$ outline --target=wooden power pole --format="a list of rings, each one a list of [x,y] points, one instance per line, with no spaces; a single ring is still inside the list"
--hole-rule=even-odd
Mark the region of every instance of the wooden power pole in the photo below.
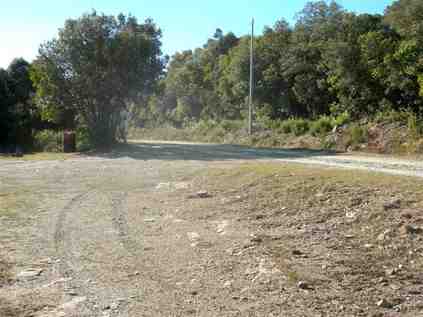
[[[255,22],[253,17],[252,21],[251,36],[250,57],[250,79],[249,100],[249,118],[248,129],[249,135],[252,135],[253,131],[253,101],[254,79],[254,22]]]

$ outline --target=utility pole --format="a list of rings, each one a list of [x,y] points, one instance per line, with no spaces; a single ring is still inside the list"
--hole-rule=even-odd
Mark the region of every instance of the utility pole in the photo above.
[[[252,20],[251,38],[250,55],[250,81],[249,102],[249,123],[248,129],[249,135],[252,135],[253,129],[253,104],[254,74],[254,17]]]

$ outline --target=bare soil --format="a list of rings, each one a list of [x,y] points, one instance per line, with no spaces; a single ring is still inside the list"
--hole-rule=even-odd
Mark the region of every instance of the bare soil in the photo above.
[[[416,177],[408,177],[371,172],[364,169],[418,176],[422,169],[419,162],[336,156],[314,151],[268,151],[229,146],[182,144],[137,143],[112,153],[75,157],[65,160],[29,161],[0,161],[0,316],[46,316],[406,316],[423,316],[423,179]]]

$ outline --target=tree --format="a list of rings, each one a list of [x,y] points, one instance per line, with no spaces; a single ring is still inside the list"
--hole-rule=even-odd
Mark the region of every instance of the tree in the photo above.
[[[13,95],[11,91],[11,79],[9,73],[5,70],[0,68],[0,145],[6,145],[11,143],[13,138],[12,129],[13,131],[15,119],[13,115],[12,109],[13,103]]]
[[[13,110],[15,118],[14,130],[16,134],[16,143],[22,146],[31,147],[32,145],[32,129],[37,116],[37,112],[32,103],[32,99],[34,92],[34,88],[30,76],[30,64],[22,58],[17,58],[12,61],[7,70],[10,77],[10,89],[13,95]]]
[[[419,34],[422,35],[423,33],[423,2],[420,0],[398,0],[400,1],[395,1],[392,5],[387,7],[385,11],[385,22],[390,25],[400,34],[405,37],[414,37]]]
[[[272,27],[266,27],[261,35],[255,37],[255,60],[254,67],[255,81],[254,100],[258,115],[264,119],[284,119],[290,117],[316,118],[322,115],[335,115],[347,113],[354,119],[373,115],[380,111],[406,109],[423,114],[423,4],[421,0],[399,0],[387,8],[384,16],[376,14],[358,14],[346,11],[334,1],[310,1],[297,16],[296,24],[293,28],[284,20],[279,21]],[[219,28],[200,49],[175,54],[168,68],[161,93],[148,104],[157,118],[163,109],[163,117],[178,125],[187,120],[213,119],[241,119],[245,112],[249,89],[250,55],[250,39],[248,35],[239,38],[232,33],[225,33]]]
[[[39,55],[33,65],[32,78],[37,89],[37,104],[42,108],[44,116],[52,120],[57,120],[61,117],[68,117],[66,125],[72,125],[74,115],[79,123],[83,122],[88,126],[90,139],[94,146],[108,146],[116,141],[121,111],[126,110],[129,103],[138,101],[152,92],[157,81],[161,76],[164,65],[161,50],[161,32],[151,20],[147,20],[140,25],[135,17],[120,14],[117,18],[93,12],[84,15],[77,20],[71,19],[66,21],[65,25],[59,32],[58,38],[50,41],[40,47]]]

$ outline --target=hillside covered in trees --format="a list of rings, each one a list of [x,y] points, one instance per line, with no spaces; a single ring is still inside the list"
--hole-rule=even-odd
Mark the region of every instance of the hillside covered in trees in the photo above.
[[[47,128],[59,130],[67,127],[68,123],[96,146],[102,145],[102,136],[107,135],[107,144],[120,138],[121,111],[127,111],[133,127],[154,128],[159,126],[188,127],[200,124],[207,130],[211,123],[240,122],[246,119],[249,84],[250,38],[218,29],[203,47],[177,53],[168,60],[163,57],[161,50],[161,31],[150,19],[139,25],[134,17],[109,17],[95,13],[67,21],[58,38],[41,46],[40,55],[31,65],[21,59],[16,61],[6,70],[0,70],[0,145],[32,143],[37,131]],[[330,131],[335,126],[341,126],[346,122],[356,122],[389,116],[393,118],[406,117],[415,134],[420,134],[419,120],[423,114],[423,2],[419,0],[398,0],[385,9],[384,15],[348,12],[335,2],[318,1],[309,3],[298,13],[294,26],[282,19],[267,27],[254,39],[255,49],[255,97],[254,101],[256,125],[272,129],[284,127],[286,131],[301,134],[311,129],[317,134]],[[312,129],[311,121],[319,124]],[[287,119],[292,126],[286,126]],[[79,37],[74,34],[86,34]],[[367,133],[358,131],[359,135]]]
[[[346,112],[355,119],[374,115],[378,112],[390,110],[408,110],[420,115],[423,109],[423,2],[416,0],[401,0],[386,8],[385,15],[356,14],[345,10],[335,2],[311,2],[298,14],[296,24],[292,27],[284,20],[276,21],[273,27],[266,27],[262,35],[255,37],[255,102],[258,117],[274,119],[284,119],[292,117],[317,118],[322,115],[337,115]],[[249,50],[250,40],[248,36],[238,37],[231,32],[225,33],[219,28],[203,47],[178,53],[170,61],[165,78],[160,83],[157,94],[151,99],[146,110],[149,116],[142,116],[143,120],[168,121],[180,124],[188,120],[209,119],[239,119],[245,115],[249,83]]]

